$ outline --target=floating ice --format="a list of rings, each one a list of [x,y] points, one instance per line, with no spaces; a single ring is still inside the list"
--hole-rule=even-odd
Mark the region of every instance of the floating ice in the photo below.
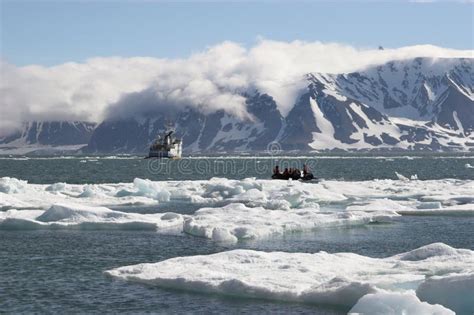
[[[107,229],[109,228],[158,230],[173,227],[175,231],[182,231],[195,236],[204,237],[221,242],[236,242],[240,240],[260,238],[290,232],[302,231],[331,226],[341,226],[389,221],[398,214],[391,212],[374,212],[368,213],[360,211],[354,212],[321,212],[316,208],[284,210],[268,210],[261,207],[249,207],[237,203],[221,207],[200,209],[192,215],[184,216],[176,213],[156,214],[143,214],[114,211],[104,207],[94,207],[75,204],[55,204],[45,211],[41,210],[34,212],[35,216],[28,212],[13,210],[6,211],[0,218],[0,228],[14,229],[51,228]]]
[[[8,221],[10,221],[9,225],[12,221],[17,221],[20,226],[22,221],[29,221],[34,220],[38,217],[44,213],[44,211],[42,210],[22,210],[10,209],[12,210],[4,211],[0,212],[0,227]]]
[[[465,164],[465,168],[474,168],[474,166],[470,165],[471,164],[467,163]]]
[[[438,201],[427,201],[405,200],[393,200],[386,198],[380,199],[371,199],[363,201],[356,201],[345,207],[347,211],[374,211],[387,210],[394,211],[401,215],[433,215],[456,216],[474,216],[474,204],[472,203],[460,205],[448,206],[444,206]],[[447,199],[446,202],[452,202],[452,199]],[[454,199],[463,199],[459,197],[454,197]]]
[[[4,209],[24,207],[19,203],[34,205],[38,208],[47,209],[55,203],[71,203],[95,206],[152,205],[170,203],[191,203],[206,206],[220,206],[231,203],[242,203],[251,207],[262,207],[266,209],[283,210],[313,208],[320,207],[321,211],[360,210],[364,211],[383,210],[393,210],[403,214],[437,215],[441,214],[474,215],[474,181],[449,179],[423,181],[419,180],[378,180],[349,182],[345,181],[323,181],[317,184],[292,181],[259,180],[252,178],[237,180],[214,178],[210,180],[186,181],[152,181],[138,178],[131,183],[77,185],[64,183],[57,183],[50,185],[29,184],[18,179],[5,177],[0,179],[0,192],[12,195],[16,199],[3,200],[0,194],[0,207]],[[13,204],[18,199],[18,205]]]
[[[414,180],[418,180],[418,178],[417,174],[411,175],[410,178],[408,178],[405,176],[397,172],[395,172],[395,174],[399,180],[405,181]]]
[[[174,229],[172,230],[182,231],[183,218],[180,214],[172,213],[147,214],[127,213],[118,211],[114,211],[104,207],[95,207],[73,204],[55,204],[45,211],[41,210],[9,210],[5,212],[0,212],[0,227],[4,229],[41,229],[45,228],[58,229],[72,228],[75,229],[136,229],[157,230]]]
[[[306,231],[318,228],[332,226],[340,226],[361,224],[365,224],[373,222],[385,222],[398,215],[393,212],[375,212],[371,213],[361,212],[340,212],[324,213],[319,211],[319,209],[295,209],[287,211],[279,210],[268,210],[261,207],[248,207],[243,204],[235,203],[223,207],[211,208],[203,208],[195,212],[195,214],[186,218],[183,229],[186,233],[197,236],[204,237],[217,241],[235,242],[239,240],[260,238],[290,232]]]
[[[15,178],[5,177],[1,178],[0,179],[0,192],[9,194],[13,194],[23,192],[27,186],[27,181],[20,180]]]
[[[372,258],[350,253],[339,253],[333,254],[322,252],[311,254],[302,253],[264,252],[249,250],[235,250],[208,255],[172,258],[161,262],[133,265],[105,271],[107,275],[120,279],[163,287],[254,298],[260,298],[321,304],[330,304],[345,307],[348,311],[359,299],[367,294],[385,292],[394,292],[409,293],[418,288],[418,295],[422,301],[426,300],[431,304],[440,304],[457,312],[471,310],[474,305],[474,299],[470,299],[474,269],[474,251],[451,248],[445,244],[435,243],[417,249],[413,251],[386,258]],[[422,312],[426,310],[445,312],[443,308],[436,306],[430,306],[404,294],[399,295],[385,295],[380,309],[389,309],[397,300],[400,307]],[[362,300],[355,310],[362,309],[374,300],[369,296]],[[445,281],[450,284],[443,289],[443,284],[435,282],[446,276]]]
[[[77,197],[88,198],[92,198],[97,196],[98,194],[96,190],[95,190],[93,186],[87,185],[83,187],[83,192]]]
[[[33,206],[29,203],[20,200],[13,195],[7,194],[0,192],[0,211],[2,210],[6,210],[14,208],[21,209],[29,208],[33,208]]]
[[[370,201],[356,203],[346,207],[346,210],[351,211],[357,211],[361,210],[365,211],[388,210],[394,211],[405,210],[411,209],[407,206],[403,205],[399,202],[385,198],[381,199],[369,200]]]
[[[395,172],[395,174],[399,180],[408,181],[409,179],[403,175],[397,172]]]
[[[147,197],[161,201],[165,202],[170,200],[170,193],[167,189],[166,182],[153,182],[149,180],[139,179],[141,178],[135,178],[133,184],[136,190],[134,191],[129,191],[125,189],[120,190],[116,194],[117,197],[132,196],[142,196]]]
[[[460,314],[474,314],[474,275],[471,271],[471,273],[440,276],[433,276],[422,283],[417,290],[417,295],[422,299],[431,303],[434,302],[442,304]]]
[[[67,186],[67,184],[62,182],[58,182],[48,186],[44,189],[47,191],[54,192],[60,192],[66,190]]]
[[[471,256],[473,253],[473,251],[465,249],[456,249],[447,245],[443,243],[433,243],[428,246],[424,246],[414,250],[404,253],[393,256],[402,261],[420,261],[425,260],[431,258],[442,257],[446,257],[448,258],[456,256],[460,257]]]
[[[362,297],[350,311],[349,314],[365,314],[363,315],[378,314],[392,315],[401,314],[432,315],[454,315],[454,312],[440,305],[432,305],[426,302],[421,302],[412,290],[406,293],[390,292],[381,292],[372,294],[368,294]]]

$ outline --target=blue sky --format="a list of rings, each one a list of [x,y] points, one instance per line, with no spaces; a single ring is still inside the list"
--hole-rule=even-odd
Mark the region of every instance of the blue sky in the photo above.
[[[1,54],[3,59],[17,65],[35,64],[52,65],[72,61],[80,61],[97,56],[146,56],[171,58],[184,57],[225,40],[231,40],[247,46],[253,46],[259,37],[275,40],[290,41],[297,39],[308,41],[339,42],[363,48],[381,45],[385,47],[398,47],[417,44],[429,44],[458,49],[474,49],[473,27],[473,3],[454,2],[410,3],[405,1],[381,2],[346,1],[326,2],[296,1],[226,2],[162,2],[104,1],[100,2],[86,1],[79,2],[11,1],[1,0]]]

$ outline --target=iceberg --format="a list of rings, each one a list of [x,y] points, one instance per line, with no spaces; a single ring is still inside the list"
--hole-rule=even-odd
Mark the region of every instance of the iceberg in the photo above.
[[[318,304],[329,304],[355,311],[366,310],[367,305],[374,305],[378,299],[377,309],[390,311],[403,309],[424,312],[433,312],[441,314],[452,314],[447,308],[457,313],[474,308],[474,300],[469,298],[472,293],[472,278],[474,274],[474,251],[453,248],[441,243],[434,243],[409,252],[385,258],[373,258],[350,253],[334,253],[320,252],[312,254],[306,253],[267,252],[238,249],[215,254],[173,258],[156,263],[147,263],[122,267],[105,271],[106,275],[122,280],[142,283],[153,286],[252,298],[257,298]],[[450,285],[443,288],[441,279]]]

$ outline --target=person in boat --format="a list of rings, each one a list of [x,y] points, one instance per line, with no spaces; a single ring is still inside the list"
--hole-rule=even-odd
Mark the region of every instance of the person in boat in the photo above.
[[[297,178],[301,177],[301,171],[297,168],[295,168],[294,171],[293,175],[295,176],[293,177],[299,177]]]
[[[305,177],[308,173],[308,168],[306,164],[303,164],[303,177]]]
[[[305,180],[310,180],[314,178],[314,176],[310,171],[306,164],[304,164],[303,167],[303,177],[301,177]]]
[[[280,172],[279,167],[277,164],[273,170],[273,174],[276,175],[280,175]]]
[[[289,172],[288,168],[285,168],[283,174],[283,176],[286,176],[284,177],[289,176]]]

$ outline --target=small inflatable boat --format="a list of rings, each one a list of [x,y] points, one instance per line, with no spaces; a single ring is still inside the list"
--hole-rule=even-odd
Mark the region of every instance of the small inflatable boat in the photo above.
[[[291,178],[293,180],[298,180],[307,181],[315,179],[314,175],[312,173],[308,173],[304,176],[302,176],[298,174],[290,174],[286,175],[279,173],[281,174],[274,174],[272,175],[272,179],[285,180],[287,180]]]

